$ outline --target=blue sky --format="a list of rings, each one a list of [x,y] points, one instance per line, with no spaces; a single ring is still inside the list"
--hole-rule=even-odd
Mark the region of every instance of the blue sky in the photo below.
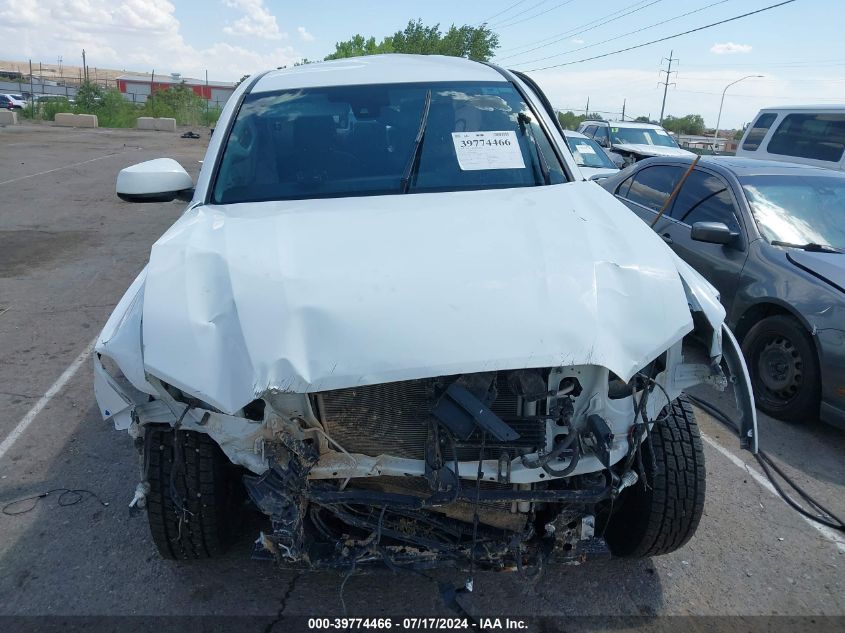
[[[54,61],[60,54],[70,64],[84,46],[91,65],[202,76],[207,68],[212,79],[234,79],[263,67],[289,64],[304,57],[318,60],[333,50],[334,42],[358,33],[379,38],[403,27],[409,19],[418,17],[428,24],[475,24],[489,18],[489,24],[501,37],[497,60],[506,67],[528,70],[575,61],[655,39],[774,4],[778,0],[604,0],[491,0],[487,2],[433,0],[356,3],[336,1],[287,2],[265,0],[0,0],[0,59]],[[556,107],[583,109],[589,96],[591,108],[614,116],[627,98],[627,114],[659,116],[662,88],[657,85],[662,60],[672,49],[679,60],[667,98],[666,114],[701,113],[709,125],[715,125],[721,92],[728,83],[747,75],[764,75],[733,86],[725,99],[722,127],[736,127],[752,118],[761,106],[845,101],[845,53],[840,53],[845,3],[840,0],[797,0],[792,4],[701,32],[605,58],[532,72]]]

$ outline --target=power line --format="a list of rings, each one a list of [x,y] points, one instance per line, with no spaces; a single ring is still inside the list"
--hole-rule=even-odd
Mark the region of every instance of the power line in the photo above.
[[[552,11],[563,7],[573,2],[575,0],[566,0],[554,6],[539,13],[519,19],[515,21],[505,24],[501,24],[497,27],[498,29],[507,28],[521,23],[530,20],[537,18],[548,13]]]
[[[826,77],[807,78],[803,77],[799,78],[779,77],[759,77],[757,81],[782,82],[789,82],[787,83],[798,82],[825,83],[840,83],[845,82],[845,78],[834,79]],[[691,77],[684,75],[682,78],[684,82],[708,82],[715,83],[714,77]]]
[[[621,12],[629,9],[641,4],[647,0],[639,0],[633,4],[596,19],[590,21],[568,30],[530,43],[504,49],[502,52],[508,52],[529,47],[556,39],[556,38],[574,35],[577,29],[589,26],[608,18],[612,17]]]
[[[495,18],[508,12],[512,9],[527,1],[528,0],[519,0],[519,1],[510,5],[505,9],[493,15],[486,18],[477,24],[484,24]]]
[[[734,67],[738,68],[747,67],[758,67],[762,66],[771,67],[780,67],[789,68],[794,67],[798,68],[806,66],[811,66],[816,67],[845,65],[845,59],[832,59],[830,60],[794,60],[790,62],[779,62],[769,63],[765,62],[749,63],[718,64],[719,68],[726,67]],[[687,64],[687,66],[696,67],[712,68],[714,64]]]
[[[530,12],[551,0],[542,0],[522,10],[522,13]],[[509,16],[501,20],[494,24],[489,25],[498,28],[502,24],[507,22],[515,16]]]
[[[607,57],[637,49],[653,44],[658,43],[734,21],[757,14],[795,2],[795,0],[785,0],[782,2],[713,23],[647,42],[602,54],[574,61],[557,64],[541,68],[530,69],[526,72],[533,72],[581,63]]]
[[[527,50],[502,57],[498,57],[497,60],[502,60],[511,58],[526,54],[565,40],[585,33],[642,10],[662,1],[663,0],[653,0],[644,5],[602,22],[596,20],[581,26],[590,26],[578,32],[577,28],[551,37],[543,40],[544,44],[541,44]],[[611,17],[615,14],[609,14]],[[637,5],[630,5],[632,7]],[[588,25],[595,24],[592,26]]]
[[[727,2],[730,0],[717,0],[717,1],[694,10],[683,13],[656,23],[639,28],[605,40],[567,51],[517,63],[524,64],[529,64],[547,60],[557,57],[602,45],[628,36],[654,28],[705,10]]]
[[[730,97],[750,98],[761,99],[772,99],[798,101],[805,101],[809,99],[824,101],[841,102],[842,98],[832,97],[820,97],[805,95],[801,95],[797,98],[794,96],[775,96],[756,94],[742,94],[730,93]],[[677,89],[673,92],[694,94],[713,95],[717,96],[722,94],[720,92],[698,91]]]

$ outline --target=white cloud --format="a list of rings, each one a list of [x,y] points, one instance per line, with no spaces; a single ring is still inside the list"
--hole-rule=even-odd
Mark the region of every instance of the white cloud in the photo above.
[[[276,18],[264,5],[263,0],[226,0],[226,5],[242,11],[244,15],[232,24],[223,28],[224,32],[231,35],[257,37],[270,40],[277,40],[287,37],[287,34],[280,31]]]
[[[577,44],[584,44],[585,41],[583,39],[579,38],[573,38],[571,41],[572,43]]]
[[[203,77],[206,69],[213,80],[236,80],[244,74],[264,69],[293,64],[301,58],[292,46],[259,47],[219,41],[200,48],[185,41],[171,0],[0,0],[0,59],[15,60],[31,59],[52,62],[61,54],[68,65],[85,49],[89,66],[95,67],[147,71],[155,69],[156,73],[181,72],[184,76]]]
[[[311,42],[315,40],[315,38],[304,26],[300,26],[296,29],[302,41]]]
[[[16,1],[0,2],[0,24],[7,25],[25,26],[36,23],[38,19],[38,4],[36,0],[23,0],[19,2]]]
[[[726,42],[724,43],[716,43],[710,48],[710,52],[718,55],[742,53],[748,53],[752,51],[752,45],[738,44],[731,42]]]

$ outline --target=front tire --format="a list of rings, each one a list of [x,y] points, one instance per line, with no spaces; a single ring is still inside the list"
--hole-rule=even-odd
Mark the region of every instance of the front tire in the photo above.
[[[188,431],[175,431],[168,427],[149,427],[144,436],[145,459],[147,466],[146,479],[151,488],[146,500],[147,515],[153,540],[160,554],[166,559],[200,559],[216,557],[224,553],[235,538],[243,509],[243,489],[230,462],[212,439],[207,434]],[[174,470],[177,441],[181,456],[182,467]]]
[[[790,316],[776,315],[764,319],[751,328],[741,344],[751,376],[757,407],[770,416],[790,422],[801,422],[818,417],[820,400],[820,375],[816,353],[812,341],[800,323]]]
[[[671,553],[685,545],[695,533],[703,512],[706,482],[705,462],[700,434],[691,405],[682,397],[675,400],[661,415],[666,420],[655,424],[651,432],[651,447],[647,439],[641,446],[644,468],[648,480],[647,485],[642,478],[632,487],[624,490],[614,504],[618,509],[609,517],[605,537],[613,555],[624,557],[639,558]],[[657,473],[652,482],[651,474],[652,454],[657,466]]]

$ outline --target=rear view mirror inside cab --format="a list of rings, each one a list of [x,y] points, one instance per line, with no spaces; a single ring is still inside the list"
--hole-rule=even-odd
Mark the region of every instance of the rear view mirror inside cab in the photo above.
[[[120,199],[131,202],[165,202],[177,199],[190,200],[193,195],[193,182],[190,176],[178,162],[169,158],[160,158],[133,165],[121,170],[117,176],[116,193]]]

